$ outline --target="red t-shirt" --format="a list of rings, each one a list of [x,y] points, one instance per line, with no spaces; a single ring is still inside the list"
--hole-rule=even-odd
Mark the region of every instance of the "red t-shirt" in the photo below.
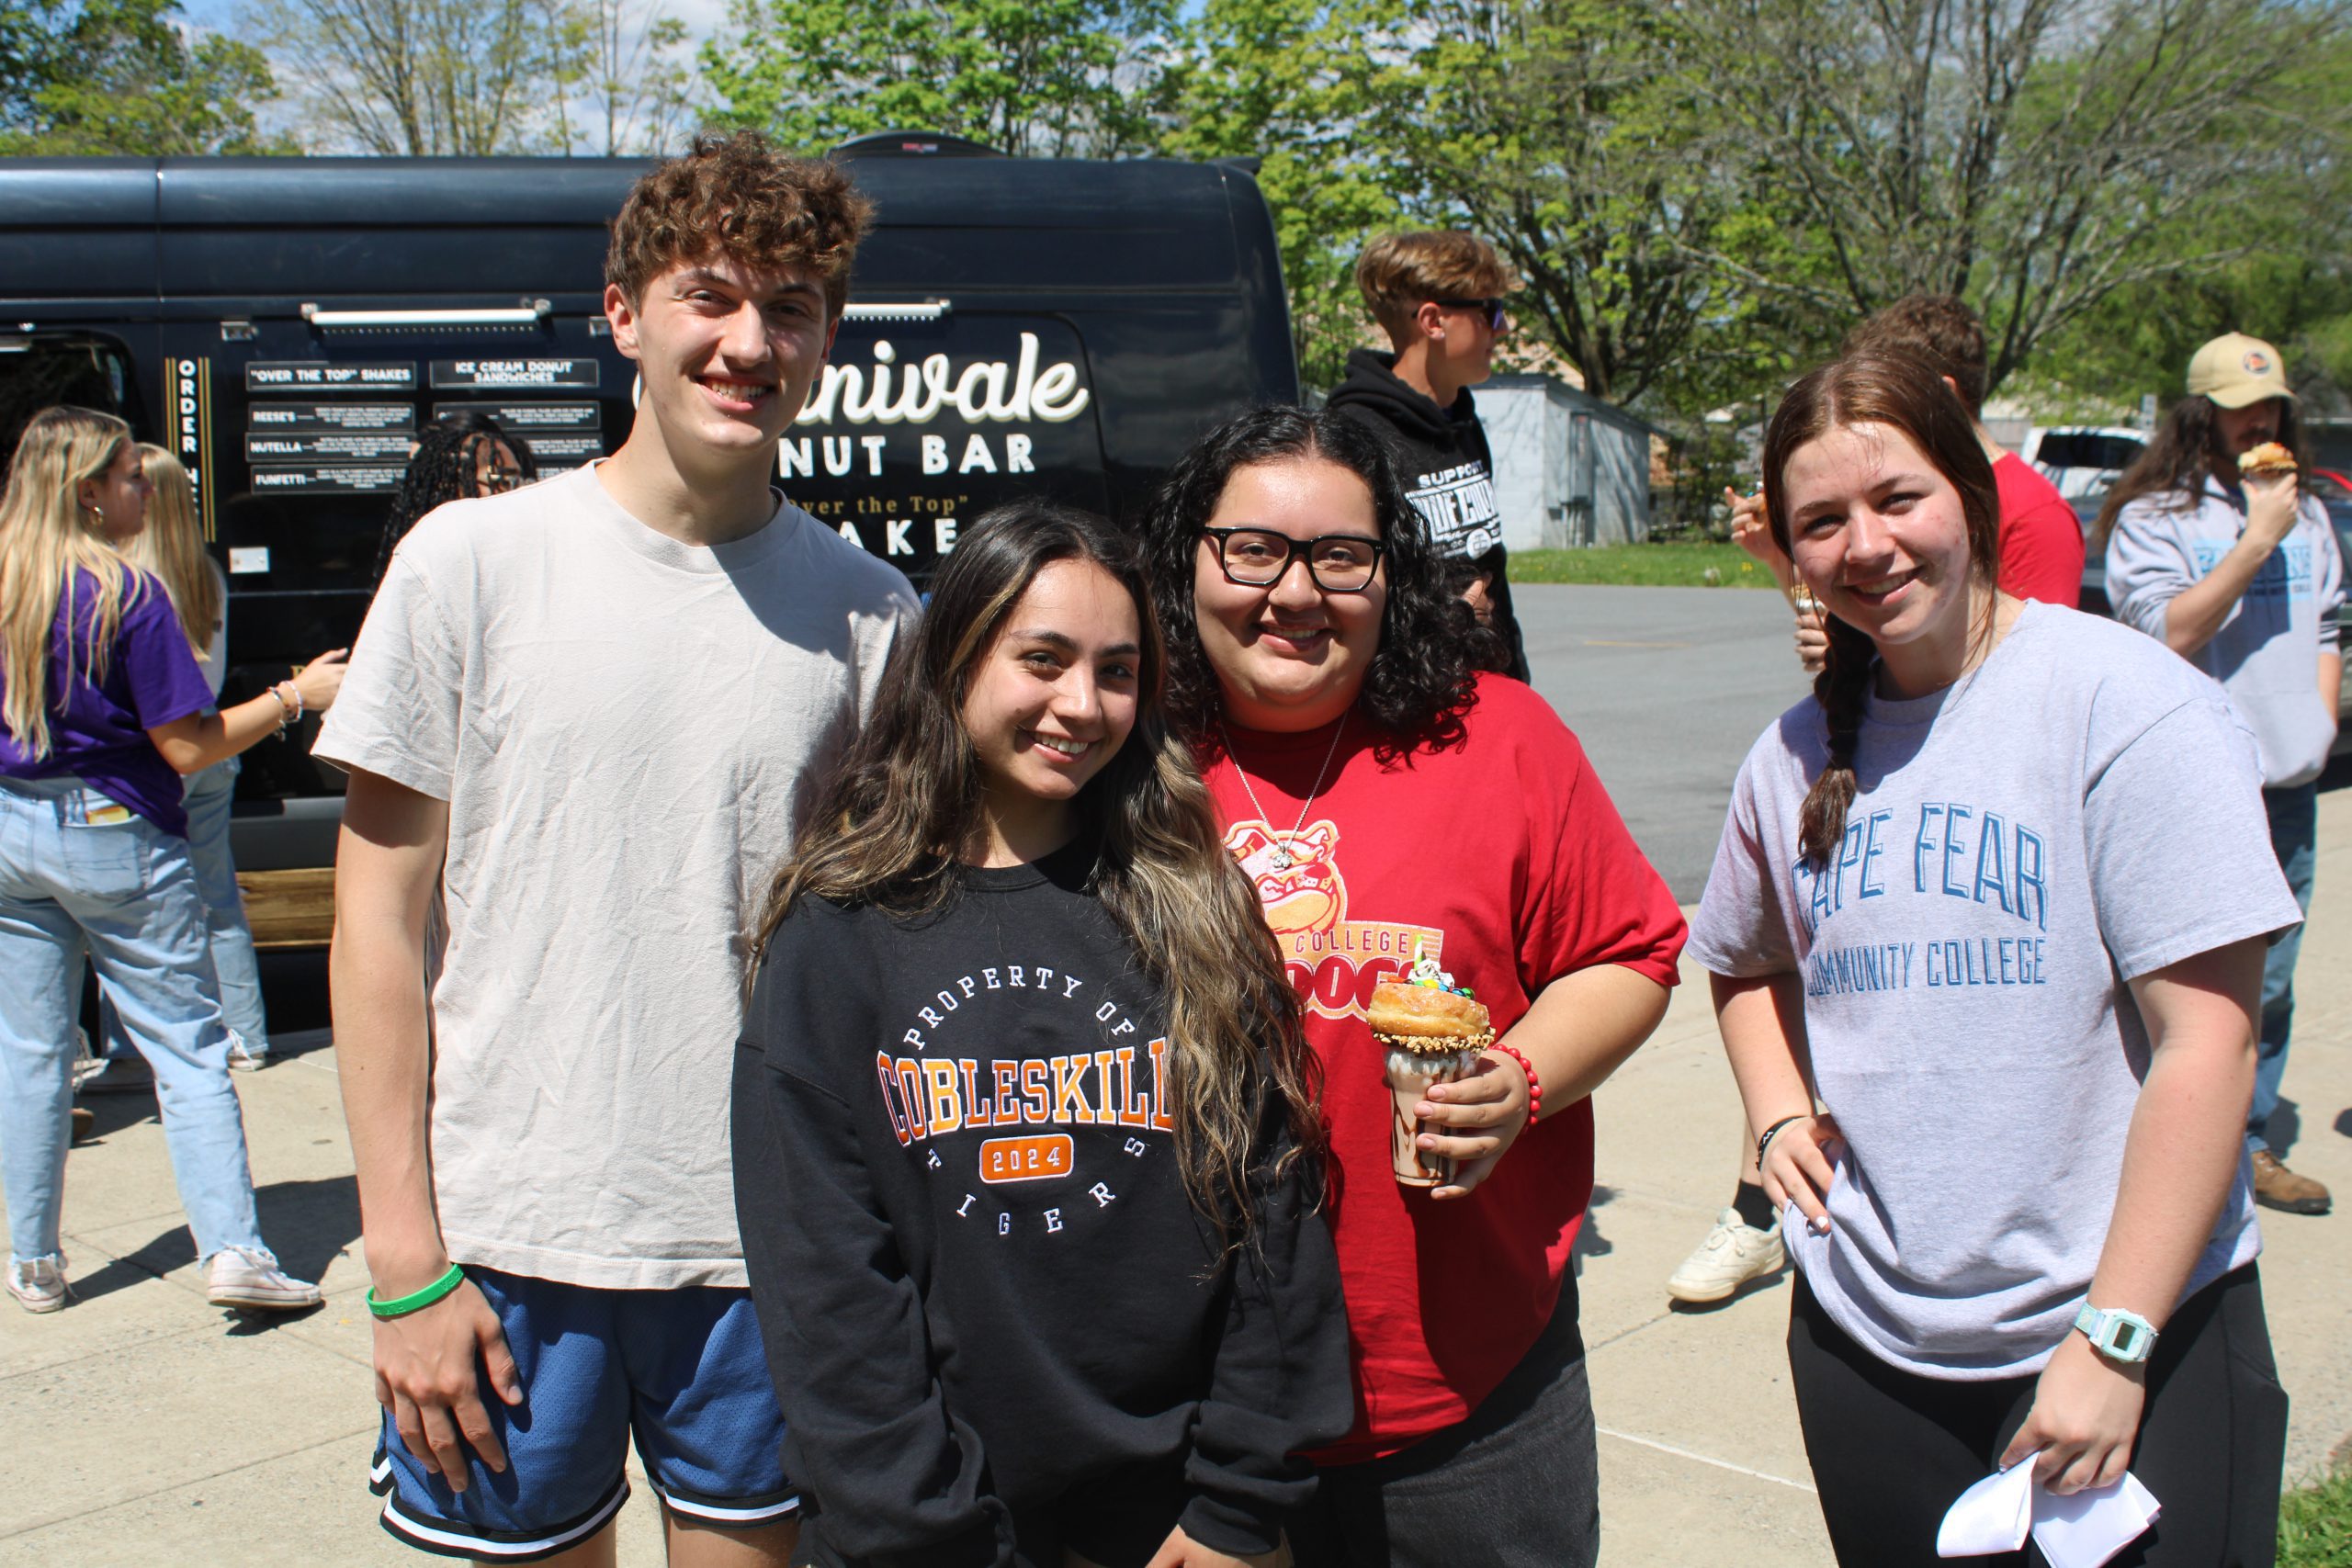
[[[1329,727],[1294,735],[1231,730],[1244,775],[1220,751],[1205,766],[1230,850],[1253,879],[1306,1009],[1306,1033],[1323,1062],[1331,1168],[1328,1205],[1347,1303],[1358,1412],[1352,1431],[1315,1459],[1342,1464],[1381,1456],[1464,1419],[1521,1359],[1550,1318],[1593,1183],[1591,1102],[1552,1102],[1469,1198],[1442,1203],[1393,1179],[1384,1055],[1363,1018],[1372,987],[1410,963],[1416,939],[1487,1006],[1498,1032],[1509,1030],[1544,985],[1572,971],[1614,962],[1670,986],[1687,928],[1670,893],[1636,846],[1574,737],[1544,701],[1521,682],[1484,675],[1462,747],[1380,763],[1363,719],[1350,716],[1321,790],[1306,802],[1334,734]],[[1270,852],[1288,840],[1295,864],[1278,870]]]
[[[1998,493],[1999,514],[1997,581],[1999,589],[2014,597],[2077,607],[2086,554],[2081,521],[2070,504],[2054,486],[2016,454],[2006,454],[1993,465]]]

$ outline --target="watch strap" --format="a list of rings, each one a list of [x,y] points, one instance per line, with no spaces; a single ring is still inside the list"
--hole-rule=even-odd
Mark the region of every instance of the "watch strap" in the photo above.
[[[2121,1309],[2099,1309],[2086,1302],[2078,1313],[2074,1326],[2084,1333],[2097,1351],[2110,1359],[2124,1364],[2143,1364],[2151,1355],[2158,1333],[2145,1317]]]

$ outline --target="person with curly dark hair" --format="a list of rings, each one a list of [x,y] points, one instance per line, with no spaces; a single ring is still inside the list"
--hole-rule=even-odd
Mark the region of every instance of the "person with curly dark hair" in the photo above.
[[[371,582],[381,583],[397,544],[430,512],[449,502],[503,493],[537,479],[537,467],[528,445],[511,437],[493,417],[479,412],[437,420],[422,433],[389,510]]]
[[[1527,685],[1473,668],[1457,601],[1380,437],[1344,415],[1272,407],[1240,416],[1200,441],[1164,482],[1147,526],[1156,608],[1167,636],[1170,719],[1196,748],[1232,852],[1257,891],[1324,1070],[1330,1213],[1354,1348],[1355,1424],[1345,1438],[1310,1452],[1321,1473],[1317,1500],[1292,1527],[1299,1562],[1453,1563],[1471,1554],[1491,1564],[1590,1564],[1599,1547],[1595,1437],[1569,1258],[1593,1180],[1591,1094],[1662,1018],[1685,928],[1670,894],[1634,844],[1573,735]],[[1419,958],[1443,966],[1483,1004],[1498,1036],[1461,1079],[1431,1087],[1401,1135],[1407,1147],[1453,1171],[1432,1188],[1396,1177],[1391,1135],[1406,1122],[1365,1016],[1375,986],[1404,977]]]

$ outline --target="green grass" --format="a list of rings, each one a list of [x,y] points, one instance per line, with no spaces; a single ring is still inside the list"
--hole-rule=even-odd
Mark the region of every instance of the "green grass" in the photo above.
[[[1606,546],[1585,548],[1513,552],[1509,560],[1509,577],[1512,582],[1668,586],[1724,586],[1775,589],[1773,578],[1738,546],[1726,542],[1674,542]],[[1705,574],[1712,568],[1718,581],[1711,585]]]
[[[2315,1484],[2291,1491],[2282,1500],[2277,1568],[2352,1568],[2352,1469],[2343,1469]]]

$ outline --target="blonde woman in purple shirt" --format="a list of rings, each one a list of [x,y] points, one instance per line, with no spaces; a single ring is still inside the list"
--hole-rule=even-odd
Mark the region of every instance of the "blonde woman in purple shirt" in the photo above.
[[[153,1068],[173,1167],[213,1303],[239,1307],[302,1308],[318,1303],[318,1287],[288,1277],[262,1242],[199,896],[188,857],[181,778],[246,749],[306,709],[329,704],[341,682],[340,651],[259,697],[219,713],[163,585],[117,553],[141,528],[150,489],[128,425],[108,414],[62,406],[42,411],[27,425],[0,498],[0,1172],[10,1229],[7,1291],[28,1312],[54,1312],[69,1300],[60,1247],[60,1198],[67,1150],[80,958],[87,952],[133,1041]]]

